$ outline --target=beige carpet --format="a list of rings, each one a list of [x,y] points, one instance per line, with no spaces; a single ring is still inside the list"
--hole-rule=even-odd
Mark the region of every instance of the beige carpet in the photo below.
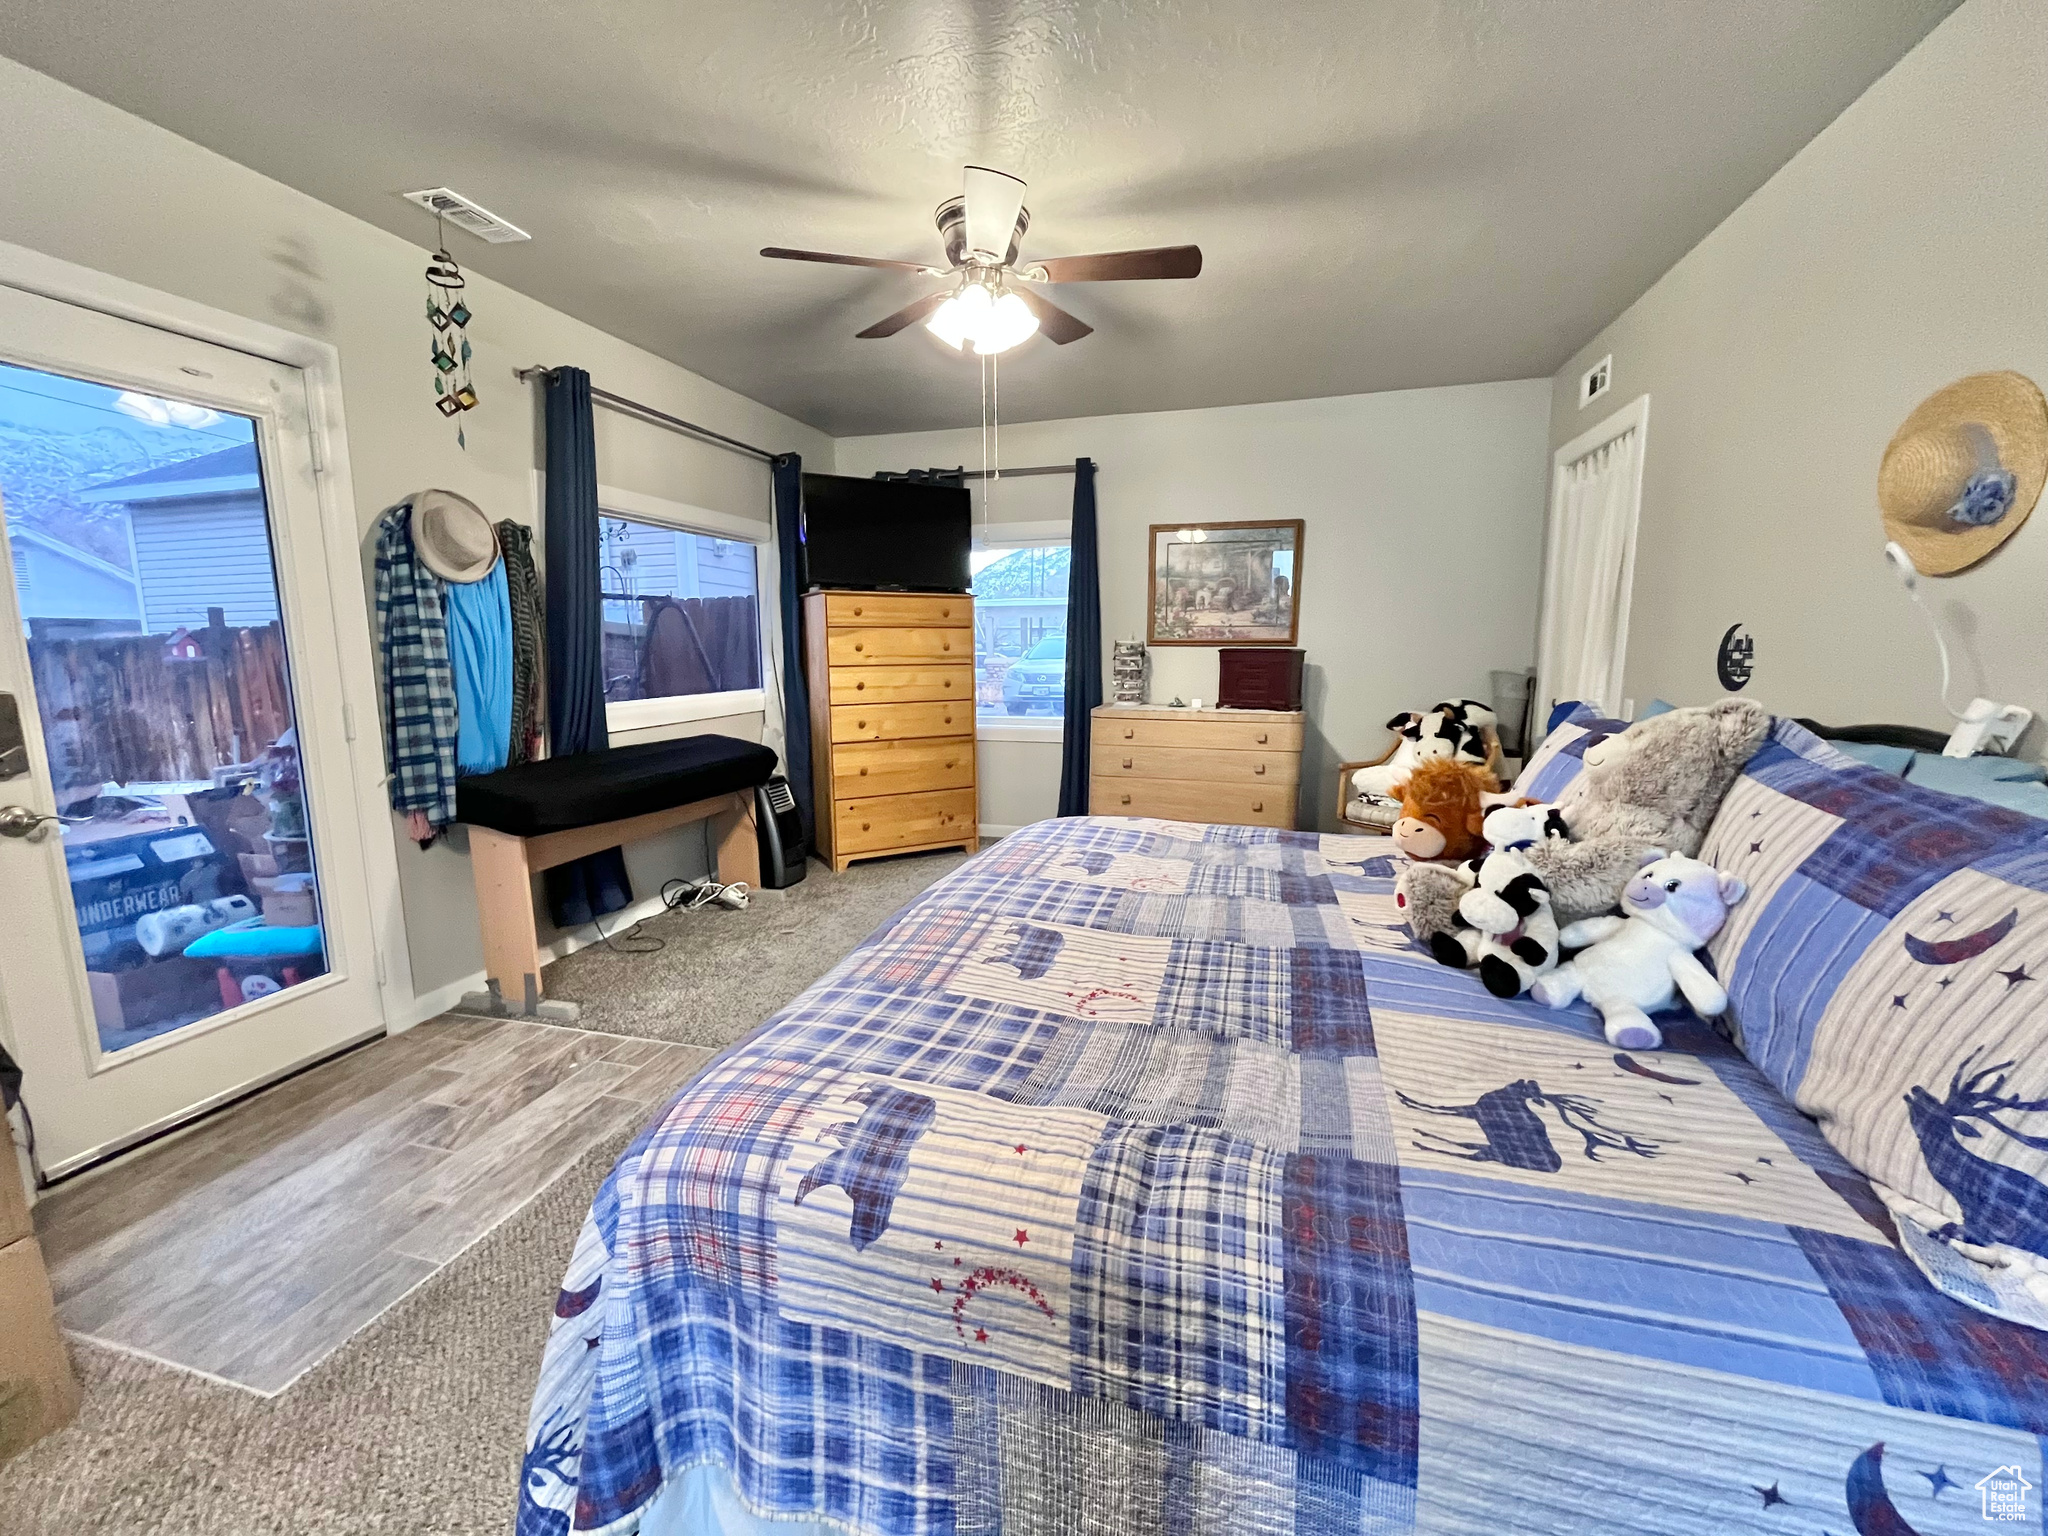
[[[412,1536],[503,1535],[510,1530],[526,1415],[553,1296],[589,1199],[630,1135],[597,1148],[543,1193],[276,1398],[268,1400],[167,1367],[77,1343],[72,1353],[86,1393],[80,1420],[0,1468],[0,1533],[24,1536],[201,1536],[396,1533]],[[803,886],[762,896],[756,912],[664,915],[641,930],[666,942],[656,954],[630,955],[594,948],[561,962],[550,983],[584,1003],[587,1028],[719,1047],[745,1035],[809,984],[913,895],[962,861],[958,855],[931,855],[857,866],[836,877],[815,864]]]
[[[557,962],[546,972],[549,995],[579,1002],[583,1028],[719,1048],[745,1035],[825,973],[886,917],[966,858],[962,853],[933,853],[858,863],[837,876],[814,860],[807,879],[788,890],[756,892],[742,913],[711,904],[692,912],[666,913]]]

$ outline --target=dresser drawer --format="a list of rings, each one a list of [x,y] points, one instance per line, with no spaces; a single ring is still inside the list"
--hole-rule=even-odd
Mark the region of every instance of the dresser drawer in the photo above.
[[[1240,786],[1292,785],[1299,777],[1299,754],[1290,752],[1218,750],[1204,747],[1175,748],[1120,746],[1103,747],[1099,742],[1091,748],[1091,771],[1096,776],[1161,780],[1207,781]]]
[[[972,599],[965,595],[929,595],[894,593],[826,593],[824,603],[828,626],[958,626],[970,620]]]
[[[965,628],[913,627],[883,628],[834,628],[827,632],[828,660],[833,667],[957,660],[972,665],[973,651],[972,630]]]
[[[843,705],[832,708],[832,741],[837,743],[964,735],[971,734],[975,722],[972,702],[964,697],[957,702],[916,702]]]
[[[1295,821],[1297,786],[1291,782],[1264,789],[1246,789],[1224,784],[1193,781],[1143,780],[1096,776],[1091,779],[1090,814],[1116,816],[1142,816],[1191,821],[1293,828]]]
[[[879,702],[939,701],[958,700],[970,706],[974,693],[973,667],[969,664],[833,667],[829,671],[831,704],[837,706]]]
[[[970,840],[978,835],[976,792],[972,789],[951,790],[835,801],[833,816],[833,843],[836,856],[942,842],[953,839]]]
[[[1183,747],[1298,752],[1302,744],[1302,727],[1300,721],[1254,722],[1202,717],[1179,720],[1093,718],[1091,742],[1098,753],[1106,747]]]
[[[842,797],[907,794],[913,792],[968,788],[974,786],[974,741],[971,735],[951,738],[860,742],[835,745],[832,750],[835,799]]]

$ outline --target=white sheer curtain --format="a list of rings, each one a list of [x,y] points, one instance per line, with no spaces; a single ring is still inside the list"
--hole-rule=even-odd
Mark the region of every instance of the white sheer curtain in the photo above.
[[[1583,700],[1610,712],[1620,711],[1644,430],[1633,422],[1614,437],[1557,469],[1545,560],[1542,627],[1538,647],[1538,723],[1559,700]]]

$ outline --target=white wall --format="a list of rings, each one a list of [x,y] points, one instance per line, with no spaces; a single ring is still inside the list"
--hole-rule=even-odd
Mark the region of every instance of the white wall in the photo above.
[[[1335,764],[1384,751],[1388,716],[1450,696],[1487,696],[1489,670],[1530,665],[1538,594],[1549,384],[1524,381],[1291,402],[1004,425],[1002,459],[1013,466],[1096,460],[1105,662],[1112,639],[1145,636],[1148,593],[1147,528],[1154,523],[1302,518],[1305,522],[1300,641],[1308,656],[1302,826],[1335,826]],[[982,822],[1017,826],[1055,813],[1059,772],[1058,744],[982,741]],[[836,445],[837,472],[859,475],[883,468],[980,464],[980,432],[971,429],[842,439]],[[977,514],[1001,522],[1066,518],[1071,508],[1071,480],[1063,476],[1004,481]],[[1153,698],[1215,697],[1217,661],[1213,648],[1162,647],[1153,649]]]
[[[465,418],[468,450],[457,448],[453,426],[433,410],[425,322],[424,246],[406,242],[9,60],[0,59],[0,143],[6,144],[6,171],[0,178],[0,238],[182,297],[331,342],[339,351],[358,518],[366,543],[381,510],[422,486],[442,486],[469,496],[492,516],[535,520],[532,471],[543,462],[538,386],[514,382],[514,366],[565,363],[586,367],[604,387],[773,450],[799,450],[810,468],[830,468],[832,445],[823,434],[486,279],[470,278],[475,380],[484,404]],[[769,500],[767,470],[760,463],[598,410],[597,463],[604,483],[765,522]],[[482,962],[467,861],[457,844],[420,851],[393,825],[416,991],[426,995],[475,974]],[[665,875],[695,872],[702,855],[682,836],[628,856],[640,895],[650,895]],[[758,737],[758,717],[690,726]],[[432,225],[422,215],[420,240],[432,240]]]
[[[1946,730],[1935,644],[1884,563],[1874,485],[1889,436],[1922,397],[1963,374],[2011,367],[2048,384],[2048,13],[2037,0],[1968,0],[1566,366],[1555,378],[1550,439],[1558,446],[1639,393],[1652,396],[1626,693],[1692,703],[1718,696],[1714,652],[1727,626],[1742,622],[1758,644],[1752,694],[1776,710],[1839,724],[1890,720]],[[1921,586],[1952,635],[1959,699],[1978,693],[2048,712],[2048,522],[2040,515],[1973,571]],[[1611,351],[1613,392],[1581,412],[1574,399],[1580,372]]]

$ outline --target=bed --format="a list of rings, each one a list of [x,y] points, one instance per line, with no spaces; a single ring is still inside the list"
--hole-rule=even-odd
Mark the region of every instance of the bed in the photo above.
[[[1416,950],[1395,917],[1392,848],[1385,839],[1078,817],[1009,836],[928,890],[766,1027],[711,1065],[626,1152],[592,1205],[554,1309],[521,1481],[520,1536],[590,1531],[965,1533],[1669,1531],[1897,1535],[1984,1529],[1986,1499],[2039,1499],[2048,1411],[2048,1337],[1938,1294],[1896,1247],[1892,1217],[1867,1184],[1741,1054],[1706,1026],[1682,1025],[1655,1056],[1613,1052],[1590,1013],[1501,1001]]]

